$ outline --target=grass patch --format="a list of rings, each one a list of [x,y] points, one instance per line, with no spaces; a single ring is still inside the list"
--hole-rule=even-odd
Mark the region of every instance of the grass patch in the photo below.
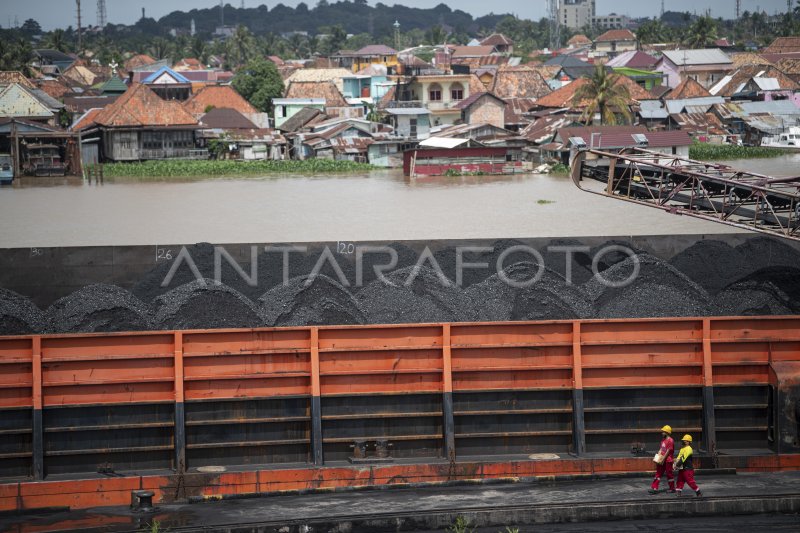
[[[731,145],[724,144],[720,145],[696,142],[696,140],[689,149],[689,158],[704,161],[742,159],[769,158],[782,156],[789,153],[785,150],[775,148]]]
[[[554,201],[542,199],[540,199],[536,201],[538,205],[548,205],[553,204],[556,202]]]
[[[310,159],[301,161],[292,160],[272,161],[241,161],[213,160],[191,161],[182,160],[160,161],[148,161],[128,163],[112,163],[103,165],[103,173],[105,177],[181,177],[204,176],[233,176],[244,175],[342,173],[368,171],[376,168],[369,164],[321,159]]]
[[[549,174],[553,175],[564,176],[568,176],[570,173],[570,167],[562,163],[557,163],[550,168]]]

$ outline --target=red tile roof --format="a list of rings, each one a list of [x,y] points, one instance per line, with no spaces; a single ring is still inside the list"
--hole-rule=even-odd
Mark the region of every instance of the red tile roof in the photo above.
[[[537,70],[526,66],[510,67],[504,66],[497,69],[491,88],[491,92],[502,98],[532,98],[536,99],[547,95],[552,92],[548,84]]]
[[[184,125],[197,125],[197,120],[177,101],[164,101],[144,84],[134,84],[112,104],[103,109],[94,119],[97,124],[109,127],[121,127],[125,126],[138,127],[145,126],[164,127]]]
[[[636,37],[630,30],[624,29],[614,29],[606,32],[598,37],[594,42],[602,42],[625,41],[636,41]]]
[[[567,46],[578,46],[591,44],[593,42],[585,35],[581,34],[577,34],[567,41]]]
[[[494,47],[499,46],[513,46],[514,42],[503,34],[495,33],[479,42],[483,46],[490,46]]]
[[[0,71],[0,84],[11,84],[16,83],[33,90],[34,86],[32,82],[27,78],[19,71]]]
[[[70,129],[74,131],[80,131],[86,129],[91,126],[95,125],[95,120],[98,114],[104,110],[101,108],[95,108],[89,110],[82,116],[78,118],[76,122],[72,125]]]
[[[698,82],[691,78],[687,77],[666,96],[665,100],[673,100],[705,97],[712,96],[710,92],[706,89]]]
[[[572,101],[573,97],[580,86],[584,85],[588,80],[585,78],[581,78],[566,85],[544,97],[540,98],[536,103],[537,107],[560,108],[571,108],[575,107]],[[651,94],[632,80],[624,76],[619,76],[617,82],[625,86],[628,90],[632,105],[635,101],[654,99]],[[581,108],[585,107],[586,103],[582,102],[577,107]]]
[[[465,109],[470,106],[477,101],[485,96],[494,99],[498,101],[504,105],[505,103],[503,100],[490,92],[479,92],[472,94],[467,98],[457,103],[454,107],[458,109]]]
[[[586,144],[601,149],[619,148],[637,145],[632,134],[642,134],[647,137],[649,148],[663,148],[675,146],[689,146],[692,142],[687,132],[678,130],[670,131],[649,131],[643,126],[600,126],[598,127],[570,127],[558,129],[558,137],[565,146],[570,138],[577,137],[582,138]],[[594,139],[591,134],[595,134]]]
[[[200,121],[200,125],[207,128],[227,130],[245,130],[256,129],[255,125],[243,115],[239,112],[233,109],[227,108],[215,108],[203,115]]]
[[[285,98],[324,98],[326,101],[326,107],[347,107],[348,105],[346,101],[334,83],[329,81],[317,82],[301,82],[293,81],[288,83],[286,91]]]
[[[150,56],[145,54],[140,54],[132,57],[125,62],[124,66],[125,70],[131,71],[131,70],[153,64],[157,61]]]
[[[800,37],[794,36],[790,37],[780,37],[775,39],[764,51],[764,53],[771,54],[776,54],[795,53],[800,52]]]
[[[258,110],[240,95],[232,86],[224,85],[207,85],[201,89],[187,101],[183,103],[184,108],[191,114],[196,116],[204,114],[209,107],[221,109],[225,108],[232,109],[244,114],[258,113]]]

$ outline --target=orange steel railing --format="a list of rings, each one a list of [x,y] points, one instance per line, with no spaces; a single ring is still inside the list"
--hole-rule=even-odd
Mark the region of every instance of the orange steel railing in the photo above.
[[[0,337],[0,408],[217,399],[267,396],[449,392],[463,390],[553,389],[656,386],[668,384],[701,386],[769,383],[769,364],[778,361],[800,361],[800,317],[740,317],[727,318],[608,320],[317,327],[55,335]]]

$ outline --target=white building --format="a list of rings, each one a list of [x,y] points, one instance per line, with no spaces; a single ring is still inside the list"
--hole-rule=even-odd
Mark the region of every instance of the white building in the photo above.
[[[585,26],[591,25],[596,13],[596,0],[562,0],[559,10],[560,14],[560,23],[565,26],[571,29],[579,29]]]

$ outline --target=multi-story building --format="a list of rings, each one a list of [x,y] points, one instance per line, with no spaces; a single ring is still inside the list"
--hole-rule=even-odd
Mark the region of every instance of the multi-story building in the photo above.
[[[591,25],[596,14],[596,0],[562,0],[559,10],[559,19],[561,24],[571,29],[579,29],[585,26]]]
[[[630,18],[624,15],[619,15],[612,12],[610,15],[594,16],[592,20],[593,25],[599,29],[609,30],[625,28],[630,24]]]

